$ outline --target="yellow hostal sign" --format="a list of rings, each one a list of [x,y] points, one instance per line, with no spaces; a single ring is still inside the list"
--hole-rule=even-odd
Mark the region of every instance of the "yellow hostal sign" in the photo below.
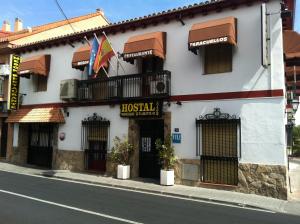
[[[9,82],[8,101],[8,110],[16,110],[18,109],[19,99],[19,85],[20,79],[19,81],[19,76],[17,73],[21,59],[20,56],[16,55],[12,55],[11,58],[11,72],[9,78]]]
[[[161,117],[162,113],[162,102],[160,101],[147,101],[143,102],[133,102],[121,103],[120,106],[120,116],[123,117]]]

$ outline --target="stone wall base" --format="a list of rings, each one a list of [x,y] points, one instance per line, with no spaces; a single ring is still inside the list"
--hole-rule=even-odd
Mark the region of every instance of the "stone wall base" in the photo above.
[[[247,164],[239,164],[238,171],[238,185],[236,186],[221,185],[205,184],[200,180],[200,160],[182,159],[177,161],[174,169],[175,173],[175,183],[185,185],[191,186],[210,187],[224,190],[228,190],[271,197],[280,199],[287,200],[287,167],[278,165],[269,165]]]
[[[287,200],[287,167],[278,165],[269,165],[247,164],[239,164],[239,168],[238,175],[239,181],[237,191],[239,192],[255,194],[276,198],[280,199]]]
[[[84,171],[84,152],[82,151],[75,151],[61,150],[57,150],[55,153],[55,155],[53,163],[53,169],[67,170],[76,171]]]

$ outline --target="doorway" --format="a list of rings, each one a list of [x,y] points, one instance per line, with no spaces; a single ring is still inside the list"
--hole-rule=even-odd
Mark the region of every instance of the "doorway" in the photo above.
[[[30,124],[29,127],[29,131],[28,152],[28,164],[36,165],[39,166],[47,168],[51,168],[52,166],[53,143],[53,125],[51,124],[40,124],[36,123],[34,124]]]
[[[0,152],[0,157],[6,158],[7,138],[8,124],[6,122],[2,121],[1,133],[1,137]]]
[[[160,175],[160,170],[161,166],[160,164],[158,151],[156,149],[155,145],[155,141],[158,139],[164,140],[164,120],[160,119],[161,120],[143,120],[139,122],[140,128],[140,140],[139,169],[139,173],[140,177],[147,178],[159,179]]]

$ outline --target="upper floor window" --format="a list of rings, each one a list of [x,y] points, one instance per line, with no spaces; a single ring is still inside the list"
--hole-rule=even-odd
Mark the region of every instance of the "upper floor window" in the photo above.
[[[35,92],[38,92],[47,91],[47,77],[43,76],[32,76],[34,84]]]
[[[205,46],[204,53],[205,54],[204,59],[204,73],[207,74],[212,74],[230,72],[232,71],[232,46],[227,44],[219,44],[217,45],[211,45]]]
[[[51,57],[50,55],[39,55],[34,57],[26,58],[22,59],[18,70],[18,74],[23,77],[29,78],[32,77],[32,80],[34,88],[33,91],[38,92],[43,91],[47,91],[47,82],[50,69],[50,65]]]
[[[233,17],[229,17],[205,22],[196,24],[193,25],[189,33],[189,40],[188,42],[189,50],[196,54],[197,54],[200,48],[203,53],[204,61],[203,65],[205,74],[212,74],[230,72],[232,71],[232,49],[237,43],[237,19]]]
[[[123,59],[128,62],[133,63],[137,58],[139,67],[139,72],[145,74],[161,72],[163,69],[163,64],[166,54],[166,32],[154,32],[152,33],[148,33],[131,37],[127,41],[124,46],[123,54]]]
[[[163,59],[162,59],[158,57],[146,57],[141,59],[141,72],[144,74],[153,73],[157,73],[163,71]]]

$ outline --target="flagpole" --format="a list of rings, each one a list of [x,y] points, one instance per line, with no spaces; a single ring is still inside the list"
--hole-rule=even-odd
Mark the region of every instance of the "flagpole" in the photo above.
[[[107,77],[109,77],[107,72],[105,68],[102,66],[101,65],[100,70],[102,68],[105,73]]]
[[[84,36],[84,40],[86,41],[89,46],[91,46],[91,45],[86,36]]]
[[[117,59],[117,63],[119,63],[124,73],[125,74],[126,74],[125,70],[121,63],[120,64],[119,57],[118,58],[119,54],[118,55],[112,46],[110,39],[109,39],[104,31],[102,31],[102,33],[106,38],[111,46],[112,49]],[[117,73],[118,75],[118,72]]]
[[[115,69],[110,60],[108,60],[109,63],[112,68],[113,71],[118,75],[118,74]]]
[[[114,67],[110,61],[109,59],[108,62],[112,68],[114,72],[118,75],[119,74],[115,71]],[[101,66],[100,69],[102,68],[107,76],[108,78],[109,76],[104,67],[105,66]],[[94,32],[94,36],[97,40],[99,44],[100,44],[99,40],[96,34]],[[106,35],[105,37],[107,38]],[[113,49],[112,46],[111,48]],[[113,51],[115,54],[114,50]]]

